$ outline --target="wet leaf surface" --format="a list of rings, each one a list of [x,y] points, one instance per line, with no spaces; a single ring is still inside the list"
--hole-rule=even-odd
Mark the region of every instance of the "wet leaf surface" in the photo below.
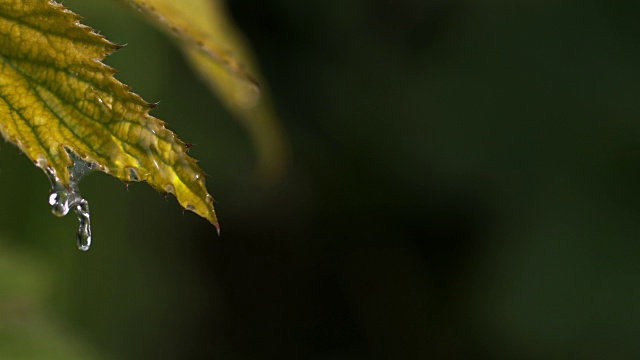
[[[145,181],[162,193],[173,193],[181,205],[205,218],[218,227],[212,197],[207,193],[203,172],[186,153],[187,147],[174,133],[165,128],[165,124],[147,113],[154,107],[113,77],[115,71],[101,62],[107,55],[120,48],[79,23],[79,16],[65,9],[62,5],[46,0],[1,0],[0,5],[0,131],[5,138],[16,145],[36,164],[69,189],[71,185],[74,157],[124,181]]]

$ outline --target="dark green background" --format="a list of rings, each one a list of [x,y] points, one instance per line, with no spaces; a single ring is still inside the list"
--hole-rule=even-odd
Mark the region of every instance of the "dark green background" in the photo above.
[[[133,13],[106,0],[65,0],[65,4],[112,41],[129,45],[106,60],[120,72],[116,76],[147,100],[161,104],[152,114],[164,120],[185,141],[197,144],[190,152],[209,175],[208,188],[216,199],[223,236],[217,238],[211,225],[142,184],[125,184],[104,174],[90,175],[80,185],[92,208],[94,244],[87,254],[74,249],[75,219],[52,217],[47,202],[49,186],[46,176],[11,144],[0,147],[0,358],[5,359],[625,359],[640,358],[640,44],[640,5],[637,1],[487,0],[230,1],[231,12],[256,50],[292,146],[293,161],[282,183],[268,187],[255,176],[255,157],[247,134],[198,80],[166,37],[137,19]]]

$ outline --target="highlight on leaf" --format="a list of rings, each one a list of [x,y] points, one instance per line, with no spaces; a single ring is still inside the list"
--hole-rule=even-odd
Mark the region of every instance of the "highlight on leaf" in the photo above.
[[[203,172],[186,153],[187,147],[162,122],[147,113],[153,107],[112,76],[116,71],[101,62],[107,55],[120,48],[80,23],[80,17],[54,1],[44,0],[0,0],[0,133],[19,148],[51,177],[55,194],[61,191],[79,196],[77,189],[78,174],[75,173],[78,161],[110,174],[124,181],[145,181],[160,192],[174,194],[181,206],[205,218],[218,228],[212,197],[207,193]],[[77,199],[67,204],[77,212],[81,210]]]

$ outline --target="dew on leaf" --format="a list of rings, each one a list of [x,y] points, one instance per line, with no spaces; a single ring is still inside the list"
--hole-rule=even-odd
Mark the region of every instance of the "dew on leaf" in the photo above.
[[[140,179],[138,175],[136,170],[132,168],[130,168],[128,169],[129,179],[132,181],[139,181]]]
[[[44,168],[51,182],[52,188],[49,197],[49,202],[52,212],[55,216],[61,217],[67,215],[71,209],[73,209],[79,221],[79,228],[76,237],[77,248],[83,251],[87,251],[91,244],[91,234],[90,215],[88,201],[82,197],[79,191],[78,183],[81,178],[95,169],[95,164],[81,159],[71,151],[67,150],[67,153],[72,161],[72,165],[68,167],[70,178],[68,187],[65,187],[60,181],[53,170],[49,167]]]

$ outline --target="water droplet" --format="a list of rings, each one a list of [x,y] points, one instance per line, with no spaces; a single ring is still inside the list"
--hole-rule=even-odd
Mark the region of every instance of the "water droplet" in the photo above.
[[[79,205],[76,206],[74,210],[79,220],[79,228],[76,237],[77,248],[83,251],[87,251],[90,247],[91,243],[91,236],[90,215],[88,203],[85,199],[82,199]]]
[[[56,216],[61,217],[67,215],[70,209],[68,199],[68,193],[65,191],[55,191],[50,194],[49,199],[49,203],[51,206],[52,213]]]
[[[60,181],[53,169],[46,167],[45,170],[50,179],[52,186],[48,201],[51,206],[52,213],[57,216],[61,217],[67,215],[72,208],[79,220],[79,228],[76,237],[76,242],[79,249],[83,251],[87,251],[91,244],[91,236],[90,215],[88,202],[80,195],[78,183],[82,177],[96,168],[95,164],[84,160],[80,158],[68,149],[66,149],[67,153],[72,161],[72,165],[68,167],[69,175],[69,186],[65,187]]]
[[[140,179],[138,175],[136,170],[132,168],[129,168],[128,171],[129,175],[129,179],[132,181],[140,181]]]
[[[191,204],[186,204],[185,208],[188,210],[193,211],[195,211],[195,206]]]
[[[108,112],[112,111],[112,105],[110,101],[106,101],[101,98],[100,96],[96,95],[96,98],[98,102],[105,111]]]
[[[36,160],[36,165],[41,168],[46,170],[48,166],[48,163],[46,159],[43,155],[38,155],[37,159]]]

